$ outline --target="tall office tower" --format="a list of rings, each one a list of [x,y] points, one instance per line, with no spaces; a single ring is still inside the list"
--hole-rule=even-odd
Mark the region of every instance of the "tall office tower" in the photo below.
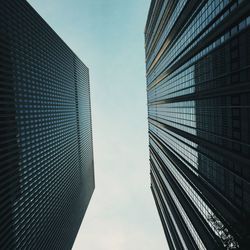
[[[41,250],[64,249],[71,249],[94,188],[94,177],[92,143],[89,79],[88,69],[69,48],[25,0],[0,0],[0,246],[0,250],[23,249]]]
[[[176,1],[152,0],[145,29],[145,39],[148,105],[149,136],[152,191],[169,245],[170,249],[249,249],[250,245],[250,65],[250,0],[182,0]]]

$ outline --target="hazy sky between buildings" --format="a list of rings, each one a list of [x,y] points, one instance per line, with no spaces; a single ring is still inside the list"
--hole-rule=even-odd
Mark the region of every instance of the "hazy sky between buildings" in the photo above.
[[[72,250],[164,250],[168,249],[163,231],[150,189],[147,123],[146,89],[145,85],[144,40],[143,33],[150,0],[32,0],[28,1],[90,69],[91,95],[96,187],[89,206]]]

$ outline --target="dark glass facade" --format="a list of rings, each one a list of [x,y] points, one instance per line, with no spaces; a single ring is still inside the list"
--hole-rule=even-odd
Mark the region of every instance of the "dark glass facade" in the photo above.
[[[206,0],[202,1],[188,0],[173,1],[161,0],[152,0],[145,29],[145,40],[147,83],[150,160],[151,172],[151,187],[170,249],[249,249],[250,245],[250,2],[246,0],[231,1],[227,0]]]
[[[85,212],[94,189],[94,176],[90,101],[89,70],[25,0],[4,1],[0,0],[0,249],[71,249]]]

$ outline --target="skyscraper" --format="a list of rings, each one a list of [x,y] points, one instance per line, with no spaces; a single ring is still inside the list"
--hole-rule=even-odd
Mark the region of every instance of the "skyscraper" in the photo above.
[[[89,70],[72,51],[46,23],[25,0],[11,1],[0,0],[0,163],[0,249],[71,249],[85,212],[94,189],[94,176],[91,119],[89,78]]]
[[[206,0],[202,1],[190,0],[172,1],[152,0],[145,29],[145,40],[147,83],[149,138],[151,174],[151,187],[170,249],[249,249],[250,235],[250,53],[250,2],[246,0],[231,1],[227,0]]]

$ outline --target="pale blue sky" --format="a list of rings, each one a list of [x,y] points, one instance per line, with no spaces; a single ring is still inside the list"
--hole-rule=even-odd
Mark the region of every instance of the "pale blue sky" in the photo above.
[[[143,33],[150,1],[146,0],[46,0],[28,0],[31,4],[58,34],[90,69],[91,96],[92,108],[95,166],[96,188],[74,245],[73,250],[167,250],[167,244],[150,189],[147,119],[145,76],[144,40]]]

